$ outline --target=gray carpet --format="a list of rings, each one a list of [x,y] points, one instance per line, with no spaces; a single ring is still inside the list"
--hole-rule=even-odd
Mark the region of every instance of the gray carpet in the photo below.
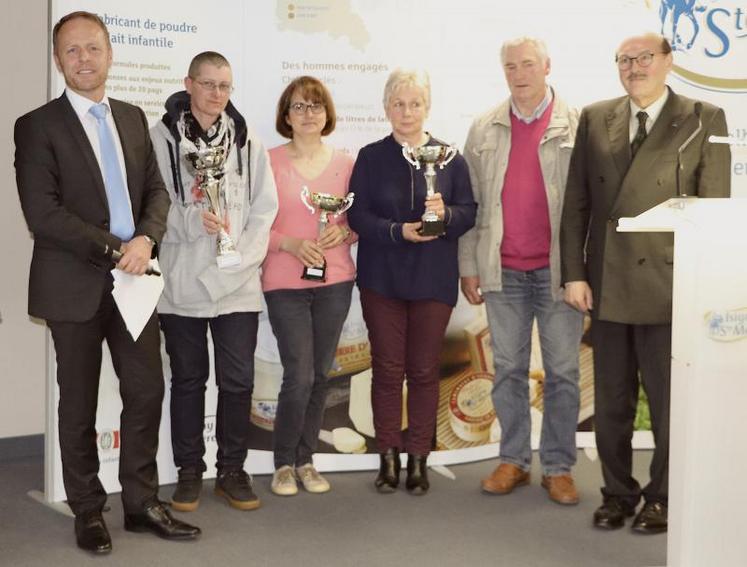
[[[0,463],[0,566],[48,566],[59,567],[97,565],[118,566],[313,566],[466,565],[490,565],[512,567],[660,566],[666,564],[666,536],[636,536],[628,528],[608,533],[591,528],[591,514],[599,504],[600,466],[580,452],[575,474],[582,500],[577,507],[563,507],[549,501],[539,485],[539,471],[532,476],[532,484],[504,497],[481,494],[478,481],[496,465],[491,461],[449,467],[458,479],[452,480],[431,472],[432,490],[423,498],[402,492],[379,496],[372,487],[372,472],[328,474],[333,490],[325,495],[300,494],[291,498],[279,498],[269,492],[269,476],[255,477],[256,489],[264,504],[259,511],[241,512],[233,510],[212,494],[212,481],[207,481],[198,511],[180,516],[204,529],[200,541],[183,543],[166,542],[148,534],[132,534],[123,530],[122,507],[116,494],[109,499],[111,510],[105,516],[113,539],[114,551],[106,557],[92,557],[75,548],[72,520],[28,498],[27,491],[43,488],[42,461],[36,458]],[[650,452],[637,452],[635,466],[638,478],[646,480]],[[169,498],[172,486],[162,487],[161,498]]]

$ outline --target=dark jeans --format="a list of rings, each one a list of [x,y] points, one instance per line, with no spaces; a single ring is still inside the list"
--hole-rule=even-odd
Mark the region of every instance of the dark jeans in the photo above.
[[[372,405],[378,450],[382,453],[391,448],[405,449],[409,454],[428,455],[432,446],[435,432],[440,376],[439,358],[446,328],[453,308],[445,303],[429,300],[410,301],[389,298],[367,289],[360,289],[363,315],[368,328],[372,357]],[[408,429],[406,440],[401,434],[402,413],[402,386],[406,377],[408,387],[407,404]]]
[[[205,411],[205,393],[209,372],[209,358],[207,344],[207,329],[209,325],[213,341],[218,399],[216,416],[217,468],[219,473],[243,468],[248,448],[249,419],[254,379],[254,354],[257,338],[258,312],[239,312],[208,318],[187,317],[161,313],[160,319],[171,367],[171,431],[174,460],[177,467],[205,471],[206,467],[203,459],[205,451],[203,434]]]
[[[269,318],[277,343],[283,367],[283,376],[274,426],[273,445],[275,468],[287,465],[298,467],[311,462],[317,446],[327,392],[328,374],[331,369],[344,322],[350,306],[353,281],[312,288],[274,290],[265,294]]]
[[[102,356],[102,341],[106,339],[119,382],[119,389],[123,407],[120,420],[121,443],[119,469],[123,506],[126,513],[140,512],[145,503],[157,497],[158,483],[156,457],[164,387],[160,351],[160,337],[154,312],[137,341],[133,341],[110,293],[106,291],[97,312],[91,320],[83,322],[48,322],[55,345],[59,391],[59,434],[64,484],[69,505],[75,515],[101,511],[105,504],[107,495],[98,477],[99,465],[95,426]]]
[[[642,494],[647,501],[668,503],[669,413],[671,361],[671,325],[633,325],[593,320],[591,328],[595,374],[595,434],[605,485],[602,491],[604,495],[622,498],[634,507]],[[631,443],[640,382],[648,398],[653,434],[656,446],[650,468],[650,480],[643,490],[632,474],[632,452]]]

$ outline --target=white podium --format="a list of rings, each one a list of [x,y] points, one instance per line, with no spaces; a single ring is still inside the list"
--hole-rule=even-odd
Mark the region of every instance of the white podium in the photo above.
[[[667,564],[675,567],[729,566],[746,565],[747,535],[747,420],[744,415],[747,404],[747,198],[717,199],[682,198],[669,200],[634,218],[620,220],[618,230],[622,232],[675,232],[674,262],[671,410],[669,477],[669,518]]]

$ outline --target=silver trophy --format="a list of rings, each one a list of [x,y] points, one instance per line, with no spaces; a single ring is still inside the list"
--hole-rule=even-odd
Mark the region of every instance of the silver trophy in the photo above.
[[[402,149],[403,157],[418,170],[425,164],[424,176],[426,181],[426,192],[428,199],[436,193],[436,166],[442,169],[457,155],[458,151],[454,146],[434,145],[425,145],[416,147],[405,144]],[[445,233],[445,222],[439,219],[435,212],[426,210],[422,217],[422,226],[419,232],[422,236],[439,236]]]
[[[319,212],[318,231],[320,237],[328,225],[330,213],[334,218],[338,217],[352,206],[354,198],[354,193],[348,193],[345,197],[341,197],[327,193],[311,192],[307,186],[303,186],[300,194],[302,202],[307,206],[312,214]],[[326,260],[320,266],[304,267],[301,277],[304,279],[323,282],[326,281]]]
[[[197,183],[207,200],[210,211],[221,219],[225,219],[225,196],[223,188],[225,169],[225,163],[228,156],[228,150],[224,145],[201,147],[185,154],[187,159],[195,170]],[[236,246],[231,237],[221,225],[217,235],[217,249],[216,260],[219,268],[223,269],[238,266],[241,262],[241,254],[236,250]]]

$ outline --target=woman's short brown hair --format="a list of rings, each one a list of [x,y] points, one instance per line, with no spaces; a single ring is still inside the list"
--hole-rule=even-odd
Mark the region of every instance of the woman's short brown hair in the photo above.
[[[328,90],[320,80],[310,76],[300,76],[291,81],[281,95],[277,105],[276,120],[276,131],[282,136],[289,139],[293,139],[293,130],[286,120],[290,110],[291,100],[295,92],[299,91],[304,100],[323,104],[326,112],[326,121],[321,133],[322,137],[334,132],[336,124],[336,113],[332,98]]]

